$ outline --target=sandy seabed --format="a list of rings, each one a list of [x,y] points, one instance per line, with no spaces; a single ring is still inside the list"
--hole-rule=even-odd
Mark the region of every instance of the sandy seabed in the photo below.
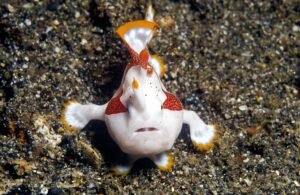
[[[218,125],[219,135],[214,148],[205,154],[194,149],[189,136],[188,126],[184,126],[182,132],[170,153],[174,156],[175,165],[170,172],[160,172],[149,160],[139,160],[129,175],[118,177],[111,173],[110,168],[118,159],[125,157],[111,140],[103,123],[94,120],[82,131],[67,131],[59,120],[63,104],[71,98],[83,103],[89,102],[102,104],[109,100],[120,83],[124,68],[130,57],[125,47],[115,33],[115,29],[126,22],[143,18],[147,3],[142,0],[138,1],[68,0],[39,1],[1,0],[0,6],[0,194],[17,194],[158,194],[172,193],[183,194],[269,194],[298,194],[300,189],[299,154],[300,140],[300,60],[300,5],[298,0],[250,1],[196,0],[158,1],[153,4],[156,11],[155,21],[161,26],[156,36],[149,45],[149,49],[163,58],[168,68],[163,82],[169,91],[177,94],[185,108],[195,110],[205,122]]]

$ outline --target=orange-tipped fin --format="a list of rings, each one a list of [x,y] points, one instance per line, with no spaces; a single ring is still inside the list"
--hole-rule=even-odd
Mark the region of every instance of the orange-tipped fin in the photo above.
[[[136,54],[140,54],[141,51],[146,48],[148,43],[151,39],[152,38],[157,27],[156,23],[150,21],[144,20],[139,20],[135,21],[129,22],[125,24],[118,28],[116,32],[129,48],[133,50]]]
[[[67,109],[70,105],[74,103],[76,104],[79,103],[75,100],[70,100],[64,104],[61,115],[60,120],[61,122],[64,126],[67,131],[70,132],[78,131],[80,129],[72,127],[67,121],[66,118],[66,113]]]
[[[170,168],[172,168],[174,164],[173,157],[171,154],[167,153],[161,153],[161,154],[154,156],[152,159],[158,168],[162,171],[168,171],[172,169]]]
[[[214,128],[212,129],[215,129],[214,135],[213,136],[209,142],[204,144],[205,143],[199,143],[194,140],[192,140],[193,145],[200,151],[205,152],[207,152],[214,147],[215,143],[216,139],[217,141],[218,135],[218,130],[216,126],[217,125],[208,125]]]

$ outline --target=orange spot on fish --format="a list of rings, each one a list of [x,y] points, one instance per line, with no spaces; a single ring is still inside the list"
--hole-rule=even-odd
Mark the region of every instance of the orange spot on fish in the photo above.
[[[139,87],[139,83],[135,78],[132,83],[132,87],[135,89],[138,89]]]

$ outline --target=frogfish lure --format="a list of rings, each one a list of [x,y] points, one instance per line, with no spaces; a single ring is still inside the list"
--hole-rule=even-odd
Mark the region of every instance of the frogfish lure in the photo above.
[[[213,147],[213,143],[217,132],[215,126],[205,124],[194,111],[184,109],[179,99],[173,94],[167,91],[160,79],[164,75],[166,68],[161,59],[156,55],[150,55],[147,45],[153,36],[158,25],[154,22],[154,8],[149,4],[146,12],[146,16],[144,20],[139,20],[126,23],[117,29],[117,33],[128,48],[131,58],[125,70],[120,86],[113,96],[110,101],[103,105],[88,104],[84,105],[74,101],[70,101],[66,103],[62,115],[62,122],[69,128],[81,129],[85,127],[90,120],[100,120],[105,121],[109,134],[123,152],[127,154],[130,160],[127,164],[114,165],[113,170],[118,174],[127,174],[136,160],[142,158],[150,158],[160,170],[169,170],[173,165],[173,157],[167,152],[171,149],[181,130],[183,123],[188,124],[190,131],[190,135],[193,145],[200,150],[206,151]]]

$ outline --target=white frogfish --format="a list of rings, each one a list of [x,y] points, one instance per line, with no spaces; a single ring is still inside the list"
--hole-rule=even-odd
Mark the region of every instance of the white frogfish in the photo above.
[[[74,101],[70,101],[66,103],[62,115],[62,122],[69,128],[81,129],[85,127],[90,120],[101,120],[105,122],[110,135],[123,152],[127,154],[130,160],[127,164],[120,164],[113,167],[116,174],[127,174],[130,170],[136,160],[142,158],[150,158],[160,170],[169,170],[173,165],[173,158],[168,152],[172,147],[180,132],[184,123],[189,126],[192,143],[200,150],[206,151],[213,147],[213,143],[217,132],[215,126],[205,124],[194,111],[184,109],[179,99],[173,94],[167,91],[160,78],[164,75],[166,68],[161,59],[156,55],[151,55],[147,47],[157,28],[157,24],[154,21],[154,10],[150,4],[146,12],[146,18],[143,20],[139,20],[126,23],[117,29],[117,33],[128,48],[131,58],[125,70],[120,86],[113,96],[110,101],[103,105],[88,104],[84,105]]]

